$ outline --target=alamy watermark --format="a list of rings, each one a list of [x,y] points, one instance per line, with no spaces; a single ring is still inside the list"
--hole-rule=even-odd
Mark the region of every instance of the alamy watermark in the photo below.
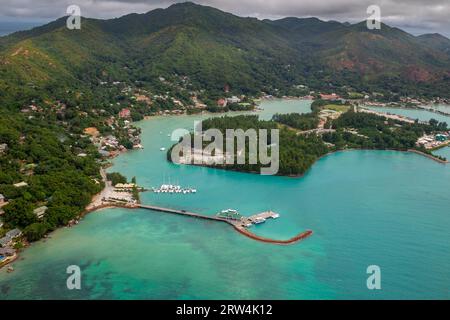
[[[67,8],[66,13],[69,15],[66,21],[66,25],[69,30],[80,30],[81,28],[81,10],[79,6],[75,5],[71,5]]]
[[[213,165],[231,165],[235,164],[242,165],[248,164],[252,165],[261,164],[260,173],[263,175],[277,175],[279,168],[279,129],[270,129],[270,137],[267,129],[249,129],[245,131],[242,129],[225,129],[225,137],[221,130],[212,128],[203,132],[201,121],[195,121],[193,135],[187,129],[178,129],[174,131],[171,136],[172,141],[180,142],[173,147],[171,154],[172,163],[180,164]],[[204,147],[204,141],[211,143]],[[246,146],[248,140],[248,149]]]
[[[381,8],[377,5],[370,5],[367,9],[367,14],[371,15],[367,18],[366,23],[368,29],[371,30],[380,30],[381,28]]]
[[[71,275],[67,278],[66,283],[67,289],[72,290],[81,290],[81,270],[79,266],[75,265],[71,265],[67,267],[66,272],[66,273]]]
[[[366,272],[370,275],[367,279],[366,285],[369,290],[381,290],[381,269],[379,266],[375,265],[370,265],[369,267],[368,265]]]

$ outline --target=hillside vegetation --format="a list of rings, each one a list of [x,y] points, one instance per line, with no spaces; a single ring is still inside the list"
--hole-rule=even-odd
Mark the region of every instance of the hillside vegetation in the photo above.
[[[143,14],[133,14],[110,20],[82,19],[82,30],[67,30],[63,18],[42,27],[0,38],[0,100],[3,105],[20,103],[35,95],[50,94],[58,88],[69,87],[95,91],[100,81],[143,81],[156,87],[160,76],[169,77],[177,75],[189,77],[193,89],[205,89],[213,92],[222,91],[227,84],[234,93],[255,94],[262,90],[273,94],[297,84],[305,83],[313,89],[338,90],[343,86],[353,87],[357,91],[393,92],[401,95],[448,96],[450,91],[450,40],[442,36],[428,35],[417,37],[383,24],[381,30],[368,31],[363,23],[352,25],[335,22],[326,22],[313,18],[304,19],[290,18],[273,21],[238,17],[213,8],[187,3],[173,5],[166,10],[159,9]]]

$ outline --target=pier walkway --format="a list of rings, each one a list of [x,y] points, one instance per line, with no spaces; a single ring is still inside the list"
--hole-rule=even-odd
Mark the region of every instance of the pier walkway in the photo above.
[[[263,242],[284,245],[295,243],[308,237],[312,235],[313,231],[309,230],[301,233],[290,239],[284,240],[280,240],[265,238],[257,235],[249,231],[246,226],[248,223],[253,222],[258,219],[265,219],[270,218],[274,219],[279,217],[279,215],[271,211],[268,211],[238,220],[228,219],[220,217],[200,214],[181,210],[159,207],[158,206],[144,205],[136,205],[135,208],[138,208],[167,213],[180,215],[194,218],[227,223],[235,228],[239,232],[244,235],[252,239]]]
[[[190,212],[183,210],[179,210],[147,205],[138,205],[139,208],[162,212],[187,216],[195,218],[225,222],[230,222],[226,219],[220,217],[204,215]]]

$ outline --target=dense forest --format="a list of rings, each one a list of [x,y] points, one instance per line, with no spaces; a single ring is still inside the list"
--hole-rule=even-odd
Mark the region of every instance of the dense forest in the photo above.
[[[73,139],[71,135],[54,125],[50,125],[37,119],[28,119],[15,115],[8,115],[2,112],[0,116],[0,143],[7,146],[5,151],[0,157],[0,193],[10,200],[8,205],[3,207],[4,213],[2,217],[6,226],[10,228],[17,227],[22,229],[28,240],[36,240],[40,238],[47,232],[67,223],[81,213],[94,195],[103,188],[99,171],[98,155],[91,145],[84,142]],[[43,206],[49,207],[41,221],[33,212],[34,209]],[[82,150],[87,153],[87,157],[80,157],[74,154]],[[13,186],[21,182],[26,182],[24,186]]]
[[[213,8],[189,3],[182,3],[143,14],[135,14],[109,20],[83,19],[83,29],[68,31],[64,17],[41,27],[0,38],[0,103],[4,106],[12,104],[22,105],[37,97],[57,99],[57,91],[64,91],[68,88],[94,95],[102,91],[101,82],[119,82],[138,85],[143,84],[159,95],[174,90],[168,87],[161,77],[169,82],[182,78],[188,86],[186,91],[171,92],[178,100],[183,100],[189,91],[201,92],[213,100],[224,92],[226,86],[232,94],[254,96],[264,92],[275,96],[304,94],[298,85],[305,85],[316,92],[335,92],[351,99],[351,91],[375,94],[382,99],[397,99],[402,96],[433,97],[449,97],[450,81],[449,77],[450,61],[447,50],[426,41],[427,36],[417,37],[383,24],[383,29],[369,31],[358,24],[346,24],[313,18],[303,19],[290,18],[273,21],[242,18]],[[156,104],[165,109],[163,100]],[[446,45],[450,47],[450,40],[446,39]]]
[[[282,127],[279,132],[279,175],[300,175],[306,172],[313,163],[321,156],[327,153],[328,149],[318,136],[313,135],[305,136],[300,136],[290,130]],[[270,129],[278,129],[279,125],[274,121],[269,121],[259,120],[257,115],[242,115],[231,117],[228,116],[211,118],[202,122],[202,129],[205,131],[211,128],[218,129],[225,134],[225,129],[241,129],[245,131],[249,129],[267,129],[269,133],[267,144],[271,145],[270,134]],[[246,164],[218,165],[214,166],[234,170],[249,172],[259,172],[262,167],[267,167],[259,162],[255,165],[249,164],[248,149],[248,143],[246,149]],[[168,157],[170,161],[171,150],[168,150]],[[203,143],[206,145],[210,143]]]
[[[323,140],[330,143],[334,144],[337,150],[345,148],[384,149],[394,149],[399,150],[418,149],[427,153],[427,151],[416,146],[416,141],[425,133],[444,131],[448,128],[446,123],[440,123],[433,119],[427,124],[421,124],[417,122],[413,124],[409,124],[401,121],[387,120],[386,118],[372,114],[362,113],[357,113],[350,111],[345,113],[332,123],[332,128],[337,130],[333,133],[327,133],[323,135]],[[345,129],[353,129],[357,130],[358,134],[352,133]]]
[[[279,123],[284,124],[290,127],[301,130],[310,130],[318,127],[319,119],[316,113],[310,113],[304,114],[292,113],[290,114],[276,114],[273,116],[273,120]]]

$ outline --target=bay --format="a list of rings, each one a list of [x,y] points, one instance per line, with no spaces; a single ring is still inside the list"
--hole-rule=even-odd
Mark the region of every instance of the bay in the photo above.
[[[196,195],[142,194],[143,203],[190,210],[211,215],[222,209],[234,208],[247,215],[269,209],[280,213],[280,218],[255,227],[251,231],[264,236],[286,239],[306,229],[313,229],[314,235],[304,241],[290,246],[280,246],[260,243],[242,236],[226,225],[143,210],[108,209],[88,214],[77,227],[57,230],[49,240],[36,243],[22,253],[13,273],[0,270],[0,291],[2,299],[292,299],[449,299],[450,225],[450,168],[419,155],[392,151],[352,151],[336,153],[320,159],[302,178],[272,177],[191,166],[179,166],[167,162],[165,152],[158,151],[162,147],[168,147],[173,143],[167,135],[179,128],[193,129],[193,122],[207,116],[160,117],[140,122],[144,150],[128,152],[115,159],[112,171],[122,172],[130,178],[136,176],[139,184],[146,187],[155,186],[168,181],[198,188]],[[275,112],[309,112],[310,101],[271,101],[262,103],[261,117],[267,119]],[[68,290],[66,286],[66,267],[77,264],[82,269],[82,290]],[[382,273],[382,290],[367,290],[368,265],[379,265]]]

